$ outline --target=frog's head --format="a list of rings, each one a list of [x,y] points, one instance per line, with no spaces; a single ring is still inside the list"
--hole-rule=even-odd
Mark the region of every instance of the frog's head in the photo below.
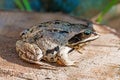
[[[75,45],[88,42],[92,41],[98,38],[99,38],[99,34],[94,30],[96,29],[94,29],[92,24],[88,24],[88,26],[84,26],[80,31],[79,33],[74,35],[73,37],[68,40],[68,45]]]

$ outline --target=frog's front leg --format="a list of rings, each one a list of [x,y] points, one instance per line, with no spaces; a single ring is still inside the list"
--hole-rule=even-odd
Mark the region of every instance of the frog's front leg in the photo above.
[[[72,49],[68,47],[61,47],[60,50],[60,54],[59,52],[57,63],[61,65],[68,66],[76,66],[75,62],[76,63],[77,62],[73,61],[70,60],[68,55],[70,54],[68,52]]]
[[[40,64],[40,60],[42,59],[43,55],[41,50],[36,44],[32,44],[31,42],[31,44],[23,41],[21,40],[20,40],[16,42],[16,50],[18,53],[20,58],[28,62],[33,63]]]

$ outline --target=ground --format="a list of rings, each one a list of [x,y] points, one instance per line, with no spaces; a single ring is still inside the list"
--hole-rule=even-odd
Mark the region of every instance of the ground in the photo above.
[[[19,38],[19,33],[23,30],[36,24],[46,21],[57,19],[69,21],[69,22],[82,23],[80,20],[69,16],[57,13],[55,14],[50,13],[46,14],[32,13],[14,12],[0,12],[0,80],[120,80],[120,37],[119,33],[115,32],[115,30],[103,25],[100,25],[94,24],[94,28],[101,34],[100,38],[92,42],[90,42],[87,46],[86,45],[82,51],[81,49],[82,54],[78,53],[75,51],[74,50],[71,54],[70,52],[70,58],[73,60],[78,61],[78,67],[62,67],[55,64],[51,64],[44,62],[43,61],[43,65],[49,65],[55,68],[50,68],[46,66],[41,66],[33,64],[28,63],[22,60],[18,57],[18,55],[15,50],[15,44],[16,42]]]

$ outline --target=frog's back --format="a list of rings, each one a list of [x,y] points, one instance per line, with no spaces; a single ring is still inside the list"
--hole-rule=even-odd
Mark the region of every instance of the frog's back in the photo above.
[[[35,33],[37,30],[49,30],[53,31],[57,30],[71,32],[77,32],[77,33],[81,31],[81,30],[87,28],[85,26],[87,25],[80,24],[76,24],[70,23],[66,21],[56,20],[52,21],[50,21],[41,23],[35,27],[32,28]]]
[[[66,44],[70,38],[77,34],[82,30],[86,28],[84,25],[78,24],[73,24],[65,21],[57,20],[53,20],[55,21],[50,21],[42,23],[37,26],[30,29],[31,32],[32,30],[31,34],[35,34],[33,36],[33,38],[40,39],[44,38],[45,40],[49,40],[49,41],[59,45],[66,45]]]
[[[43,30],[39,33],[44,36],[44,39],[45,37],[47,41],[48,40],[54,43],[61,45],[66,45],[66,44],[70,38],[77,34],[82,30],[86,28],[85,27],[84,25],[77,24],[73,24],[65,21],[57,20],[53,20],[55,21],[50,21],[42,23],[37,27],[39,27],[38,31],[40,29],[41,31],[41,29]]]

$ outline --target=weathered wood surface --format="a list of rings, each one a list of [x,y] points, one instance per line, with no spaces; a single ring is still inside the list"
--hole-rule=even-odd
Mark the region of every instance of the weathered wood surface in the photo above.
[[[66,15],[55,13],[57,14],[48,13],[50,14],[40,13],[42,14],[34,13],[29,13],[11,12],[0,12],[0,80],[47,80],[120,80],[120,54],[120,35],[118,35],[115,31],[104,26],[96,25],[94,25],[96,30],[101,34],[100,38],[90,43],[86,46],[84,48],[82,51],[83,54],[80,54],[76,52],[75,51],[71,53],[70,58],[79,62],[77,65],[78,65],[78,68],[72,67],[62,67],[58,66],[55,64],[44,63],[43,65],[46,64],[48,64],[56,68],[56,70],[47,69],[47,68],[25,62],[18,57],[18,55],[15,50],[15,44],[17,39],[18,41],[20,31],[24,30],[24,29],[40,23],[43,22],[56,19],[65,20],[71,22],[80,23],[81,21],[72,17],[70,17]]]

